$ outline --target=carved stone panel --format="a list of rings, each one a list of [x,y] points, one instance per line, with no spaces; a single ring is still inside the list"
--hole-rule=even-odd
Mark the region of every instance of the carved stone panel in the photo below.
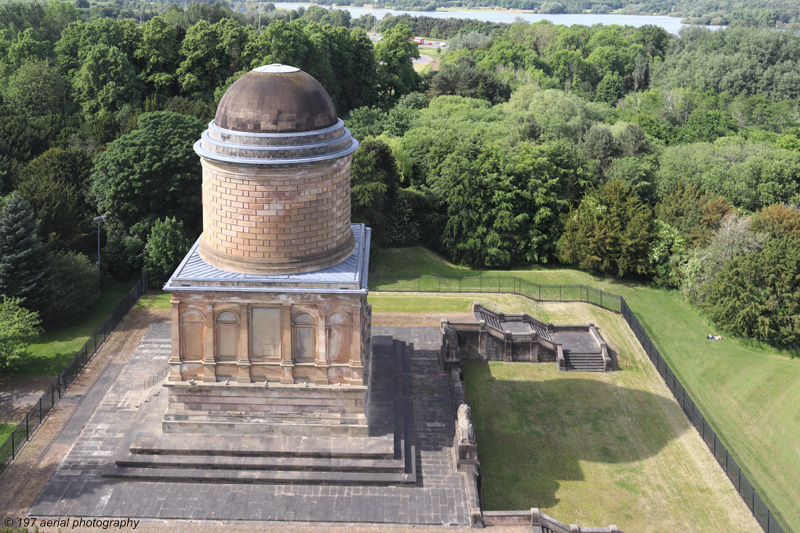
[[[253,307],[250,311],[250,329],[251,347],[250,360],[254,362],[263,361],[270,359],[275,360],[281,357],[281,312],[280,308],[274,307]]]
[[[301,313],[296,315],[293,321],[293,336],[294,344],[293,355],[295,362],[302,363],[314,363],[316,356],[316,348],[314,320],[312,316],[306,313]]]
[[[352,321],[350,315],[343,313],[337,313],[328,318],[328,362],[336,364],[347,364],[351,358]]]

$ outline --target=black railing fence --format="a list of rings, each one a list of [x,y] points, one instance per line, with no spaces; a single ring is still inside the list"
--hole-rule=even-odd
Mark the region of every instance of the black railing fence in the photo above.
[[[149,288],[147,276],[142,276],[131,289],[118,303],[112,312],[89,338],[83,346],[50,385],[7,439],[0,447],[0,473],[4,470],[8,463],[13,460],[36,429],[43,421],[58,401],[66,392],[69,386],[74,382],[103,343],[142,294],[146,293]]]
[[[423,276],[410,280],[390,279],[373,275],[370,280],[370,290],[405,292],[482,293],[498,292],[518,294],[538,301],[569,302],[585,302],[621,314],[631,329],[650,360],[682,408],[687,417],[704,441],[761,527],[768,533],[782,533],[791,531],[759,485],[753,482],[750,472],[741,466],[742,462],[706,415],[706,410],[695,400],[695,396],[663,356],[664,351],[652,339],[645,323],[636,316],[622,296],[583,285],[542,285],[512,276],[483,275],[458,278],[448,278],[436,276]]]

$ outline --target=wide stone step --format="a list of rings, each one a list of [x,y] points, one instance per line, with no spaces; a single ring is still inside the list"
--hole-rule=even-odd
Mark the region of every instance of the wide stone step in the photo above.
[[[256,422],[231,422],[226,419],[222,421],[210,420],[163,420],[161,429],[166,433],[188,433],[212,435],[223,433],[254,435],[287,436],[332,437],[366,437],[369,431],[368,424],[311,422],[307,419],[296,420],[288,419],[284,420],[267,420]]]
[[[137,454],[161,454],[186,456],[203,455],[257,457],[296,457],[384,459],[392,459],[395,455],[394,444],[392,436],[355,439],[343,439],[326,437],[310,438],[306,436],[258,437],[238,436],[234,439],[222,436],[199,435],[141,434],[134,439],[130,447],[131,452]]]
[[[169,469],[247,470],[268,471],[272,470],[289,471],[344,472],[371,472],[404,473],[404,461],[392,459],[327,458],[307,457],[251,457],[213,456],[194,456],[161,454],[157,455],[127,454],[127,456],[118,458],[116,462],[118,467]]]
[[[244,470],[148,468],[109,466],[103,475],[108,478],[143,481],[164,482],[213,483],[273,484],[288,485],[306,484],[317,485],[395,486],[416,484],[416,474],[377,472],[347,472]]]

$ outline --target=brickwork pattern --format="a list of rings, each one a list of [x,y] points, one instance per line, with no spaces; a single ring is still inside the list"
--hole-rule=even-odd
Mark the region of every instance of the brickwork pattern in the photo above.
[[[352,252],[354,240],[350,226],[350,155],[331,161],[262,167],[240,167],[203,160],[203,213],[204,233],[199,250],[205,260],[220,267],[238,271],[267,272],[296,272],[318,268],[334,264]]]

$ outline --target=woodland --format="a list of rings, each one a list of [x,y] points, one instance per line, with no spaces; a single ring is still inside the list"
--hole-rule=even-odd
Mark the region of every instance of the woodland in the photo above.
[[[724,331],[794,350],[800,345],[800,38],[790,32],[742,27],[713,31],[691,26],[676,37],[657,27],[559,26],[548,23],[501,25],[466,21],[447,22],[397,17],[376,21],[318,8],[294,11],[267,10],[258,22],[218,4],[191,4],[186,10],[172,5],[139,21],[119,6],[115,17],[97,6],[55,2],[0,5],[0,295],[2,367],[16,364],[20,339],[80,320],[98,291],[95,258],[99,230],[103,276],[129,280],[145,269],[155,284],[166,279],[201,231],[201,166],[192,149],[228,86],[250,68],[269,63],[295,64],[319,80],[328,90],[340,115],[361,144],[352,161],[352,207],[354,220],[370,224],[377,246],[425,245],[461,264],[482,268],[530,268],[559,264],[674,289],[705,312]],[[421,27],[447,36],[449,45],[437,71],[419,75],[413,67]],[[374,44],[366,31],[383,33]]]

